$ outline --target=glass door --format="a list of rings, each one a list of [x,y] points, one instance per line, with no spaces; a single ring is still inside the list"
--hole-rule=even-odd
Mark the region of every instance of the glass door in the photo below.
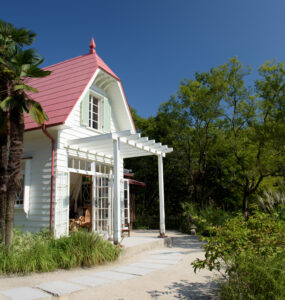
[[[130,223],[130,206],[129,189],[129,181],[125,179],[124,180],[124,207],[122,208],[123,210],[123,224],[127,225],[128,224]]]
[[[96,215],[95,230],[98,232],[110,232],[111,230],[111,195],[110,180],[108,176],[102,176],[96,175],[95,178],[95,217]]]

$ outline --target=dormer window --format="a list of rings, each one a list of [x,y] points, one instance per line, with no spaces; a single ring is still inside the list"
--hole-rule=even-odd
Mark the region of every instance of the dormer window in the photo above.
[[[90,127],[94,129],[101,130],[101,110],[102,112],[101,105],[101,100],[92,95],[90,95],[89,98],[89,127]]]
[[[101,132],[106,133],[111,131],[111,106],[108,98],[93,91],[91,91],[85,94],[82,100],[81,105],[80,111],[81,116],[80,119],[81,126],[87,127],[89,129],[93,129]]]

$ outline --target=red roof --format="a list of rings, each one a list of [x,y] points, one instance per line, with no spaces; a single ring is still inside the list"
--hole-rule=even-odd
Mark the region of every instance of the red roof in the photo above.
[[[30,96],[41,104],[49,119],[46,123],[47,126],[51,126],[61,124],[65,122],[72,109],[80,97],[87,85],[98,68],[103,70],[118,80],[120,80],[96,53],[84,55],[49,66],[43,69],[52,71],[51,75],[44,78],[32,79],[28,80],[27,83],[38,90],[38,93],[30,93]],[[39,128],[39,125],[32,121],[29,116],[25,115],[25,130],[29,130]]]

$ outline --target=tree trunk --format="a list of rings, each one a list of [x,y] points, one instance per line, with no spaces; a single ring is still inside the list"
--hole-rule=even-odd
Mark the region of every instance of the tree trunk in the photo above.
[[[7,193],[6,223],[6,227],[5,240],[6,246],[10,246],[12,242],[13,238],[14,214],[14,208],[16,193],[19,186],[19,180],[21,176],[21,161],[23,150],[24,123],[24,118],[23,113],[16,108],[13,108],[10,113],[10,147],[9,151],[8,172],[9,177]]]
[[[6,207],[7,199],[6,195],[7,191],[7,187],[8,175],[7,171],[8,161],[8,138],[7,113],[0,110],[0,166],[0,212],[1,232],[1,236],[2,242],[0,239],[0,243],[1,242],[5,243],[5,238],[6,218]]]

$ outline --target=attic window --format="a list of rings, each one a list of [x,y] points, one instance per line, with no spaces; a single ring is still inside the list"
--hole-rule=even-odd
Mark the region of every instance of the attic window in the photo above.
[[[89,98],[89,127],[93,128],[98,130],[101,129],[101,100],[100,100],[92,95],[90,95]]]

